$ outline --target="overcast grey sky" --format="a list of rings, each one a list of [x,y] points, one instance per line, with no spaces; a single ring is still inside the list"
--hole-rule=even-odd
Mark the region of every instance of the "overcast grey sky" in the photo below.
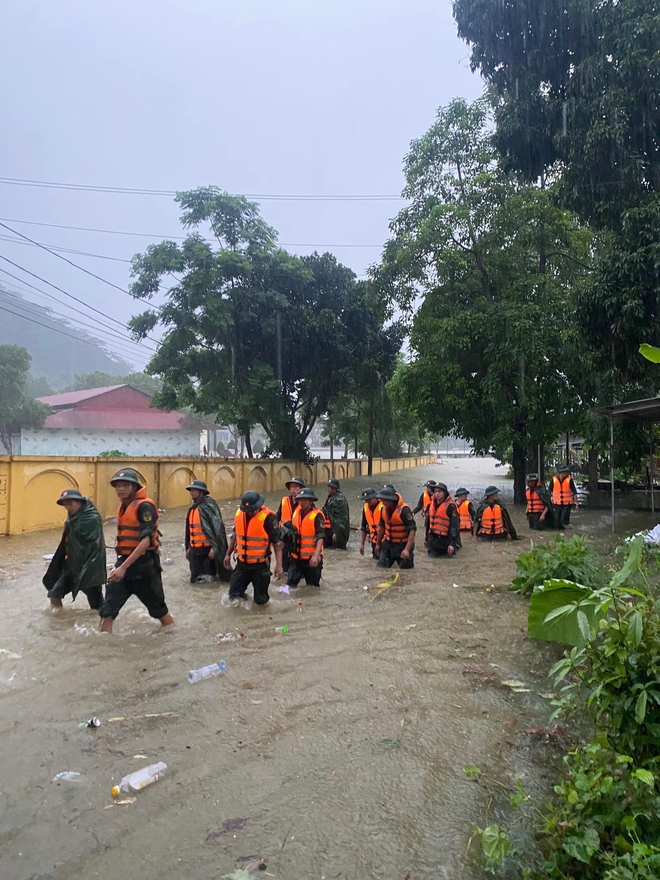
[[[469,71],[467,47],[457,38],[448,0],[79,0],[3,0],[0,65],[3,136],[0,142],[0,176],[96,185],[177,190],[212,184],[231,192],[257,194],[398,194],[403,186],[402,161],[411,140],[431,126],[436,108],[458,95],[473,99],[482,91],[480,79]],[[323,202],[262,201],[262,213],[291,252],[331,251],[359,274],[378,259],[397,201]],[[168,197],[94,193],[0,185],[1,217],[163,235],[181,234],[176,207]],[[139,310],[130,298],[86,276],[45,252],[0,240],[0,253],[123,321]],[[127,259],[150,240],[17,224],[15,228],[41,242]],[[130,282],[126,263],[70,255],[71,259],[125,288]]]

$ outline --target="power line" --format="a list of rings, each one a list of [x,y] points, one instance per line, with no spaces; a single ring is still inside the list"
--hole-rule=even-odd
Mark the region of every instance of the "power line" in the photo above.
[[[33,243],[29,241],[18,240],[14,237],[2,234],[0,234],[0,240],[24,246],[39,247],[44,247],[55,251],[77,255],[125,263],[131,263],[130,259],[116,257],[108,255],[93,253],[40,242],[41,243]]]
[[[165,196],[171,197],[176,195],[176,190],[166,190],[66,183],[49,181],[0,177],[0,183],[9,185],[103,193],[112,193],[136,195]],[[304,201],[405,201],[404,197],[399,195],[383,194],[326,194],[322,195],[306,194],[258,194],[245,193],[229,195],[238,195],[259,200]]]
[[[185,240],[187,236],[181,235],[152,234],[140,232],[104,229],[26,220],[20,220],[9,218],[0,218],[3,222],[31,225],[70,230],[125,236],[141,237],[164,240]],[[381,248],[383,244],[350,243],[338,244],[277,242],[284,247],[308,247],[341,248]],[[103,256],[77,251],[69,251],[90,256]],[[214,239],[203,239],[213,243]],[[108,259],[118,259],[120,258],[104,257]],[[56,246],[50,245],[54,250]]]
[[[74,323],[76,327],[86,328],[92,331],[101,346],[105,344],[99,333],[99,327],[80,320],[75,321],[69,316],[57,311],[51,307],[45,307],[16,295],[17,286],[12,285],[12,289],[0,290],[0,301],[4,297],[10,297],[17,300],[17,307],[23,308],[29,313],[41,318],[44,310],[65,321]],[[152,349],[142,350],[139,345],[113,329],[105,326],[98,322],[100,327],[111,342],[114,349],[121,353],[134,359],[143,359],[148,360],[150,354],[155,353]],[[27,293],[35,296],[32,291],[22,290]],[[65,308],[74,308],[62,303]],[[45,292],[42,296],[49,296]],[[62,301],[54,299],[59,303]],[[5,272],[1,268],[0,272]]]

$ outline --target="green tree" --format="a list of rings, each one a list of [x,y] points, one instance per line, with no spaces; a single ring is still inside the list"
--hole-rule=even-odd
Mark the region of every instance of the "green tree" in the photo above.
[[[241,197],[228,196],[212,186],[176,195],[185,229],[195,229],[182,244],[166,241],[133,258],[133,296],[150,300],[160,289],[163,278],[174,279],[164,306],[151,309],[131,321],[136,335],[141,338],[160,323],[166,329],[161,346],[147,368],[149,373],[163,377],[164,387],[154,400],[167,409],[190,404],[197,412],[214,413],[222,423],[235,424],[246,439],[247,455],[253,455],[248,435],[253,425],[262,424],[271,444],[265,453],[301,460],[308,459],[307,436],[335,396],[349,384],[360,329],[355,316],[368,309],[366,286],[358,284],[352,271],[328,254],[298,258],[275,246],[275,231],[260,218],[257,205]],[[217,242],[217,248],[204,239],[197,229],[208,224]]]
[[[393,237],[386,245],[383,262],[375,276],[396,290],[401,303],[410,307],[421,293],[424,299],[413,321],[410,338],[415,357],[397,381],[417,421],[433,432],[450,433],[472,440],[477,451],[513,449],[515,502],[523,503],[526,453],[530,445],[554,439],[583,404],[581,377],[585,367],[578,360],[572,323],[571,290],[588,266],[591,235],[576,227],[572,215],[556,207],[551,191],[521,184],[500,170],[492,140],[488,104],[456,100],[438,112],[436,124],[412,146],[404,164],[407,184],[404,194],[412,201],[392,222]]]
[[[654,392],[654,375],[635,354],[641,342],[660,343],[660,253],[657,242],[660,214],[660,102],[657,83],[660,76],[660,10],[657,3],[644,0],[593,3],[586,0],[521,0],[515,3],[493,3],[489,0],[454,0],[454,13],[460,34],[472,48],[472,68],[480,70],[496,97],[496,142],[507,166],[532,181],[549,176],[557,180],[564,204],[602,233],[594,282],[582,290],[577,315],[587,346],[593,349],[601,402],[609,402]]]
[[[7,454],[12,455],[11,435],[13,430],[23,427],[40,427],[51,412],[51,408],[35,400],[28,392],[28,387],[31,358],[26,349],[15,345],[0,345],[0,439]]]

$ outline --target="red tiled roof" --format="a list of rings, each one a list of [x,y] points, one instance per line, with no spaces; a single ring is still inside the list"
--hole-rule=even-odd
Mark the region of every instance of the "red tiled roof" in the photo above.
[[[55,407],[68,405],[73,406],[84,401],[120,388],[131,387],[124,384],[123,384],[72,392],[67,392],[36,398],[43,403]]]
[[[179,430],[183,427],[181,423],[186,416],[175,411],[169,412],[156,409],[121,409],[117,408],[102,410],[82,409],[73,407],[68,409],[62,409],[48,416],[44,423],[43,428],[115,429],[148,430]]]

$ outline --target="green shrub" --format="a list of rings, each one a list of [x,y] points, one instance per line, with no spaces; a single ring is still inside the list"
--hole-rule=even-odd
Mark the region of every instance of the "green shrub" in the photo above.
[[[584,537],[575,535],[567,542],[561,534],[556,536],[555,544],[548,546],[533,546],[528,553],[520,554],[516,562],[519,575],[513,580],[511,589],[522,594],[528,594],[548,580],[553,579],[572,581],[587,587],[596,587],[604,578],[604,573],[595,553],[586,543]]]

